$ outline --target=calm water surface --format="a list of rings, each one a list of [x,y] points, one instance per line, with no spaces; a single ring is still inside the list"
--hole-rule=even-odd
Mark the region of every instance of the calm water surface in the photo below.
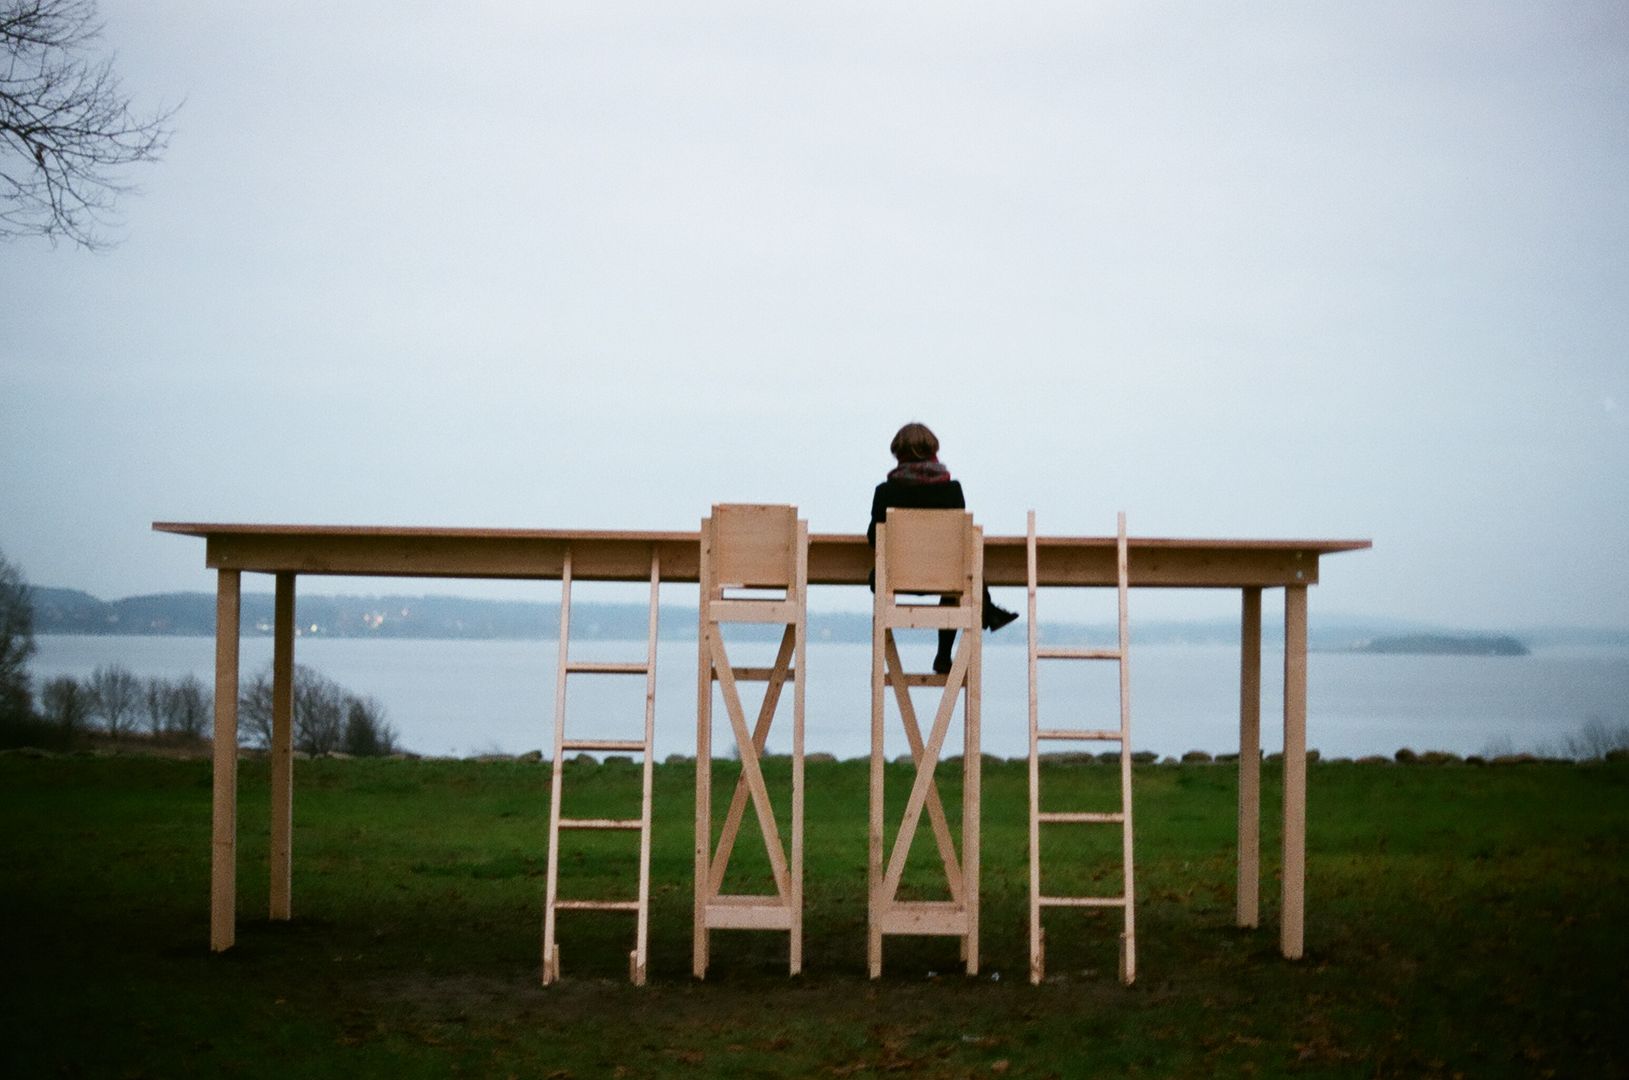
[[[1492,750],[1558,748],[1588,720],[1629,724],[1629,649],[1554,649],[1514,658],[1397,656],[1315,653],[1309,657],[1309,744],[1328,756],[1390,754],[1400,747],[1470,753]],[[317,669],[351,690],[378,698],[406,748],[425,754],[516,753],[551,745],[556,641],[452,641],[301,638],[296,645],[297,662]],[[1236,751],[1239,680],[1237,649],[1210,645],[1134,645],[1131,664],[1134,747],[1164,753]],[[810,642],[808,649],[806,748],[851,758],[869,753],[869,645],[865,644]],[[100,664],[120,663],[143,677],[195,674],[209,686],[213,678],[213,638],[41,635],[31,666],[37,685],[56,674],[86,677]],[[1026,655],[1020,643],[985,646],[983,749],[1008,758],[1026,753]],[[1040,690],[1043,725],[1109,727],[1118,724],[1113,664],[1043,665]],[[636,738],[644,717],[642,678],[573,676],[568,687],[568,728],[573,733]],[[694,753],[697,677],[695,642],[663,642],[658,657],[657,754]],[[1263,661],[1263,746],[1270,751],[1281,746],[1282,657],[1266,648]],[[574,659],[642,660],[643,641],[574,644]],[[240,666],[245,680],[271,662],[270,638],[244,638]],[[772,648],[742,644],[730,650],[736,664],[770,664]],[[770,740],[772,750],[789,747],[789,689]],[[906,666],[925,668],[932,645],[905,644]],[[890,719],[889,755],[907,752],[896,720]],[[916,708],[926,725],[935,704],[922,690]],[[761,690],[743,686],[750,723]],[[715,705],[716,741],[728,734],[721,704]],[[954,734],[945,752],[959,752]]]

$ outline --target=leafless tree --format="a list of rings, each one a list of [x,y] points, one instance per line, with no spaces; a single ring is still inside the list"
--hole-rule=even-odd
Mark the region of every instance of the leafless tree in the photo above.
[[[110,244],[100,230],[111,223],[117,197],[132,189],[119,178],[125,165],[159,160],[167,148],[174,107],[149,114],[135,113],[113,70],[113,56],[95,56],[90,50],[102,32],[95,0],[0,0],[0,239],[26,236],[65,237],[84,247],[97,250]]]
[[[141,684],[135,675],[123,666],[115,664],[98,666],[93,672],[88,685],[92,714],[100,719],[108,734],[118,736],[130,732],[135,725],[140,702]]]
[[[174,688],[171,683],[159,676],[147,679],[142,688],[141,699],[142,714],[149,732],[153,737],[163,734],[169,729],[169,701]]]
[[[69,734],[77,733],[85,727],[90,714],[90,696],[82,684],[71,676],[63,675],[48,680],[42,688],[41,699],[44,718]]]
[[[31,681],[26,662],[35,650],[32,628],[32,605],[30,591],[17,569],[0,555],[0,722],[22,722],[30,720],[33,714]]]
[[[328,677],[308,667],[296,664],[293,675],[293,744],[296,749],[313,755],[346,750],[353,744],[364,754],[391,753],[395,748],[395,732],[383,719],[381,707],[370,698],[358,698]],[[272,744],[272,677],[269,667],[250,679],[240,695],[239,718],[247,740],[266,748]]]
[[[346,717],[344,733],[344,751],[354,756],[382,756],[394,753],[397,749],[397,734],[393,726],[385,720],[383,706],[371,696],[349,696],[346,703]]]
[[[167,726],[170,731],[191,738],[201,738],[206,734],[213,703],[205,686],[196,676],[188,674],[169,686],[167,698],[168,717]]]

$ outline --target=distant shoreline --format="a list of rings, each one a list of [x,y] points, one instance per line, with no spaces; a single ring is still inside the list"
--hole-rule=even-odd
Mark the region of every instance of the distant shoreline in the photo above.
[[[296,620],[301,637],[367,640],[553,640],[559,631],[558,605],[541,601],[491,600],[444,596],[331,596],[304,594],[297,597]],[[1523,655],[1535,648],[1569,646],[1629,648],[1629,628],[1546,627],[1488,632],[1426,624],[1409,620],[1336,614],[1312,617],[1309,628],[1309,648],[1319,652],[1409,655]],[[214,637],[215,594],[194,592],[133,596],[109,602],[75,589],[34,587],[34,633],[52,635]],[[1142,620],[1132,617],[1133,644],[1238,645],[1240,624],[1237,617]],[[645,603],[579,603],[573,605],[572,638],[586,640],[642,640],[647,633],[649,612]],[[810,612],[809,639],[816,642],[869,643],[871,631],[869,612]],[[1052,645],[1109,645],[1116,635],[1113,624],[1046,621],[1042,638]],[[274,618],[273,594],[244,592],[240,600],[243,637],[271,636]],[[667,640],[695,640],[697,612],[693,605],[665,604],[660,612],[660,635]],[[1026,634],[1021,623],[985,639],[990,645],[1022,644]],[[1264,644],[1282,642],[1282,622],[1268,614],[1261,625]]]

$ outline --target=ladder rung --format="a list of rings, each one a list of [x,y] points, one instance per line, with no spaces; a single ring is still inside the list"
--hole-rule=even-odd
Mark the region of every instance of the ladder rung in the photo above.
[[[1110,823],[1119,823],[1124,821],[1124,814],[1119,812],[1037,812],[1037,822],[1044,823],[1075,824]]]
[[[1036,739],[1090,741],[1122,741],[1122,733],[1117,730],[1046,729],[1037,729]]]
[[[557,827],[564,829],[640,830],[643,826],[642,819],[590,819],[560,818]]]
[[[771,667],[731,667],[733,677],[738,681],[767,681],[774,677],[776,669]],[[796,681],[796,669],[789,667],[784,674],[785,679],[789,681]],[[717,675],[715,670],[714,676],[716,680]]]
[[[640,908],[639,900],[556,900],[554,905],[557,910],[631,911],[637,912]]]
[[[1114,660],[1120,660],[1124,654],[1118,649],[1089,648],[1058,646],[1038,646],[1036,650],[1036,659]]]
[[[564,739],[561,744],[561,751],[615,751],[641,753],[646,752],[646,744],[640,740],[578,739]]]
[[[568,661],[565,669],[568,674],[581,673],[610,674],[648,674],[651,666],[647,663],[629,662],[604,662]]]
[[[1074,907],[1091,908],[1124,907],[1126,902],[1124,897],[1049,897],[1043,896],[1038,898],[1038,904],[1042,907]]]

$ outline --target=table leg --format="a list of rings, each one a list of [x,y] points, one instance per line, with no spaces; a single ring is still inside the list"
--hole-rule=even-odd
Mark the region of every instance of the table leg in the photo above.
[[[1303,955],[1307,762],[1306,757],[1307,677],[1307,590],[1305,585],[1286,586],[1285,601],[1284,756],[1284,771],[1281,937],[1281,952],[1287,959],[1299,959]]]
[[[211,865],[211,950],[218,952],[231,948],[235,942],[235,906],[237,758],[239,654],[240,572],[236,570],[219,570],[218,579],[216,621],[216,669],[214,699],[212,860]]]
[[[1260,782],[1261,628],[1261,587],[1243,589],[1241,635],[1240,718],[1236,910],[1236,926],[1253,928],[1259,925]]]
[[[270,880],[270,919],[288,921],[291,917],[293,764],[292,754],[295,578],[294,573],[277,573],[275,596],[271,759]]]

